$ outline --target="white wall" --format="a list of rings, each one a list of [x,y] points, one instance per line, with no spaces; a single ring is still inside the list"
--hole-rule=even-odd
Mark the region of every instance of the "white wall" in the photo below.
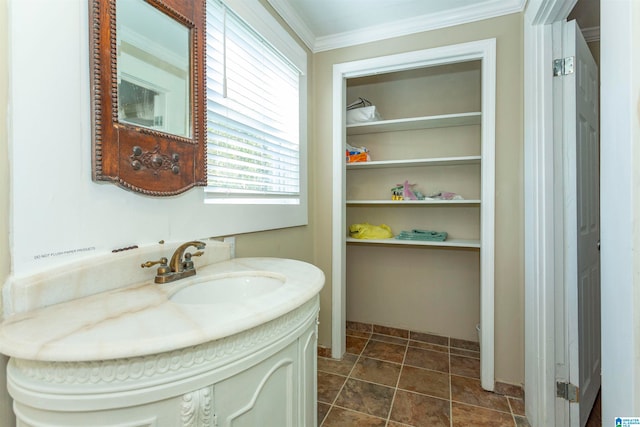
[[[89,87],[88,0],[9,0],[9,73],[11,80],[9,92],[9,154],[12,167],[11,194],[13,275],[20,276],[78,258],[136,244],[141,245],[161,240],[172,241],[253,231],[255,210],[244,208],[233,212],[223,205],[203,205],[203,192],[200,187],[179,196],[159,199],[131,193],[108,183],[96,183],[91,180],[91,132]],[[294,213],[295,220],[270,208],[268,218],[273,229],[306,222],[298,219],[300,211]]]
[[[640,252],[640,229],[638,225],[640,216],[640,2],[633,0],[601,0],[601,180],[602,340],[602,375],[603,421],[612,426],[614,417],[623,416],[640,416]]]
[[[7,0],[0,0],[0,121],[0,239],[0,282],[1,284],[9,274],[10,270],[9,233],[9,163],[7,157],[7,131],[6,126],[8,78],[8,59],[6,54],[8,41],[7,20]],[[0,355],[0,426],[15,426],[15,417],[12,411],[12,401],[6,390],[6,367],[8,358]]]

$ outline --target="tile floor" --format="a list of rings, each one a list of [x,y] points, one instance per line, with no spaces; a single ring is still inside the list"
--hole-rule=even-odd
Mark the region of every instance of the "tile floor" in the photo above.
[[[479,343],[396,329],[349,322],[347,332],[347,352],[341,361],[318,356],[318,425],[324,427],[359,427],[370,426],[393,427],[420,426],[438,427],[507,426],[514,427],[529,426],[524,415],[524,404],[521,388],[503,384],[500,391],[504,394],[489,393],[481,389],[479,378]]]

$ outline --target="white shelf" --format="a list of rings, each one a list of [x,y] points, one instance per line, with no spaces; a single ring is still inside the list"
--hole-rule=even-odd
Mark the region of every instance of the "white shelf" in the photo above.
[[[412,206],[410,205],[419,206],[480,206],[481,200],[476,199],[462,200],[390,200],[346,200],[347,205],[370,205],[393,206]]]
[[[478,125],[481,123],[481,112],[464,113],[409,118],[386,120],[348,125],[346,127],[347,135],[355,135],[399,131],[459,126]]]
[[[351,169],[355,170],[360,169],[369,169],[384,168],[407,167],[432,166],[451,166],[481,164],[481,156],[464,156],[462,157],[428,158],[420,159],[396,160],[375,161],[348,163],[346,165],[347,169]]]
[[[480,240],[451,239],[440,242],[436,241],[425,241],[403,240],[393,238],[383,239],[359,239],[347,237],[345,242],[350,243],[366,244],[377,245],[387,245],[410,246],[428,246],[447,247],[470,248],[481,248]]]

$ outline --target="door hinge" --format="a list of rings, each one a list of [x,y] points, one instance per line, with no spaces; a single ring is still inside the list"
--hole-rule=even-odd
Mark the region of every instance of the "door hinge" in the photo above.
[[[579,387],[573,384],[564,382],[556,381],[556,396],[562,398],[571,402],[578,402],[579,398]]]
[[[574,73],[574,56],[560,59],[555,59],[553,62],[553,76],[559,76],[566,75]]]

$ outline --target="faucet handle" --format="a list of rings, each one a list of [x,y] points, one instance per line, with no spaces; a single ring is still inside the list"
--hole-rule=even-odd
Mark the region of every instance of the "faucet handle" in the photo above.
[[[198,251],[194,253],[186,252],[184,255],[184,259],[182,263],[182,266],[183,270],[193,270],[194,268],[194,264],[192,260],[190,259],[193,257],[198,257],[204,254],[204,252],[202,251]]]
[[[198,251],[194,253],[186,252],[184,255],[184,261],[186,262],[190,261],[192,257],[198,257],[203,255],[205,253],[202,251]]]
[[[168,265],[167,264],[168,260],[166,257],[162,257],[160,260],[156,261],[148,261],[144,263],[141,264],[141,268],[149,268],[153,266],[154,265],[159,264],[162,266],[160,267]]]

